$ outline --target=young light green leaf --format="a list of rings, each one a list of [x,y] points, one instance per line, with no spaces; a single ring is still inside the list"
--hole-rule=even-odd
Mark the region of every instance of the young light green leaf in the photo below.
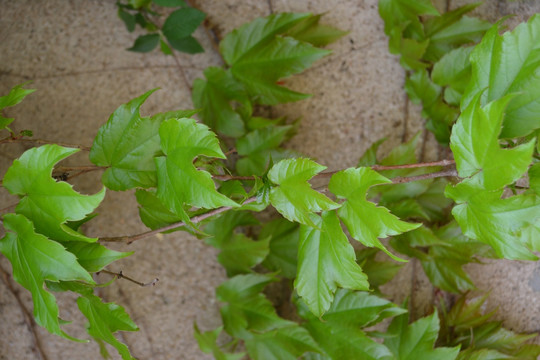
[[[194,336],[198,343],[200,350],[205,353],[212,354],[216,360],[240,360],[244,357],[245,353],[225,353],[217,344],[217,339],[223,328],[224,327],[219,327],[213,330],[202,333],[199,329],[196,323],[194,323]]]
[[[310,185],[307,181],[326,168],[309,159],[304,158],[283,160],[273,166],[268,174],[268,179],[279,186],[272,188],[270,194],[270,202],[284,217],[291,221],[295,221],[302,224],[314,226],[313,220],[310,217],[310,213],[334,209],[340,206],[328,198],[320,193],[312,189]]]
[[[67,241],[79,241],[94,242],[98,239],[89,238],[67,226],[65,222],[82,220],[98,206],[105,196],[105,188],[93,195],[82,195],[75,191],[69,183],[55,181],[51,176],[52,170],[55,164],[61,160],[78,151],[78,149],[67,148],[56,145],[46,145],[28,150],[19,158],[15,160],[4,176],[3,185],[11,194],[19,195],[21,199],[16,208],[16,212],[24,215],[33,222],[37,232],[41,233],[54,240]]]
[[[205,171],[198,171],[193,164],[193,160],[200,155],[224,159],[225,157],[219,146],[219,142],[215,135],[204,125],[196,123],[194,119],[170,119],[163,122],[159,131],[162,149],[165,156],[155,158],[157,170],[158,184],[157,196],[169,209],[182,218],[186,222],[190,221],[184,208],[186,204],[201,208],[211,209],[223,206],[238,207],[238,204],[216,191],[215,185],[210,174]]]
[[[415,224],[404,222],[389,212],[389,210],[383,207],[379,207],[366,199],[368,189],[372,186],[380,184],[391,183],[391,181],[370,168],[364,168],[355,169],[351,168],[337,173],[332,176],[329,185],[329,190],[340,198],[345,198],[346,200],[338,210],[338,214],[347,227],[352,237],[366,246],[379,248],[395,260],[400,261],[406,261],[389,252],[380,241],[378,238],[387,238],[385,237],[396,235],[418,228],[421,224]]]
[[[434,64],[431,74],[432,81],[441,86],[448,86],[462,93],[464,92],[466,87],[470,80],[471,72],[471,64],[469,59],[470,55],[474,49],[474,47],[470,46],[468,47],[460,47],[445,54],[438,62]]]
[[[464,95],[461,106],[463,111],[478,101],[477,96],[481,93],[481,104],[483,105],[502,98],[509,94],[520,94],[513,97],[507,107],[501,137],[505,138],[525,136],[540,127],[540,123],[536,114],[540,111],[540,68],[538,57],[540,46],[540,15],[530,16],[529,22],[518,25],[513,31],[498,35],[498,25],[493,26],[487,33],[471,54],[472,74],[470,84]]]
[[[300,239],[298,255],[298,273],[294,285],[299,295],[315,315],[321,317],[330,307],[335,293],[338,287],[359,290],[369,290],[369,284],[366,276],[356,262],[354,250],[343,231],[335,212],[323,212],[322,219],[313,215],[312,220],[315,224],[316,228],[304,225],[300,228]]]
[[[192,99],[195,107],[202,109],[200,114],[203,122],[215,131],[231,137],[237,137],[241,136],[245,133],[244,124],[241,113],[246,113],[247,117],[251,115],[252,107],[243,85],[234,78],[229,70],[215,67],[209,67],[203,72],[207,80],[196,79],[193,84]],[[239,109],[234,109],[231,104],[233,102],[239,104]]]
[[[34,306],[34,316],[38,324],[44,327],[51,333],[73,340],[77,340],[68,335],[60,328],[58,308],[55,297],[44,289],[45,280],[56,282],[62,280],[68,281],[73,280],[81,280],[90,283],[95,283],[90,275],[77,261],[76,256],[65,250],[62,245],[42,235],[35,232],[32,222],[22,215],[6,214],[3,218],[4,226],[7,230],[6,234],[0,241],[0,251],[8,258],[12,265],[14,279],[32,293],[32,298]]]
[[[118,352],[122,357],[123,360],[136,360],[131,355],[127,346],[116,339],[113,333],[117,331],[137,331],[138,327],[133,322],[125,311],[124,308],[114,303],[103,303],[100,298],[92,294],[87,294],[77,299],[77,304],[80,310],[88,320],[87,331],[97,342],[104,341],[115,347]],[[105,350],[103,346],[101,351]]]
[[[160,38],[159,34],[148,34],[146,35],[142,35],[137,38],[134,43],[132,47],[127,49],[128,51],[144,53],[149,52],[155,49],[159,42]]]
[[[71,241],[63,243],[66,248],[66,250],[75,255],[79,264],[89,272],[98,272],[111,263],[125,257],[130,256],[134,252],[120,252],[109,249],[97,243],[93,243]]]
[[[251,333],[244,341],[250,358],[254,360],[296,360],[300,356],[306,352],[318,352],[319,348],[307,330],[295,324],[294,326],[283,327],[260,334],[255,332]]]
[[[453,208],[452,213],[462,229],[464,235],[492,246],[498,256],[509,259],[536,260],[536,256],[532,254],[520,240],[519,230],[536,223],[540,217],[540,197],[533,194],[523,194],[501,199],[503,190],[493,191],[487,191],[468,181],[463,181],[455,186],[448,185],[445,192],[446,196],[455,200],[458,205]]]
[[[297,223],[290,222],[282,218],[279,218],[265,224],[259,235],[259,239],[270,238],[269,249],[269,253],[263,263],[264,266],[271,270],[280,272],[278,274],[293,280],[296,276],[297,268],[298,246],[299,238],[299,227]]]
[[[481,107],[480,103],[481,91],[475,97],[468,107],[464,109],[461,115],[453,129],[451,139],[451,148],[455,158],[458,171],[461,177],[473,177],[470,179],[487,190],[496,190],[517,180],[526,172],[531,161],[532,153],[534,149],[534,140],[511,149],[501,149],[498,139],[505,109],[512,97],[507,96]]]
[[[398,29],[402,32],[408,25],[416,28],[420,27],[419,16],[422,15],[440,15],[430,0],[409,1],[407,0],[381,0],[379,3],[379,13],[385,24],[385,33],[389,36],[395,36],[394,29]]]
[[[245,55],[251,52],[251,50],[262,47],[274,39],[276,35],[283,34],[301,21],[313,15],[306,13],[280,13],[274,14],[264,18],[258,18],[251,23],[245,24],[229,33],[220,43],[220,51],[224,59],[228,65],[232,65]]]
[[[318,47],[322,47],[336,41],[347,34],[349,33],[329,26],[320,24],[321,14],[317,15],[313,15],[303,20],[287,32],[286,35],[294,38],[300,41],[307,42]]]
[[[408,315],[406,314],[396,317],[388,328],[388,333],[396,336],[385,339],[384,343],[399,360],[430,360],[434,359],[441,360],[454,360],[458,355],[460,346],[451,348],[447,347],[433,348],[438,335],[439,329],[439,320],[436,310],[432,315],[420,319],[408,326]]]
[[[256,51],[246,53],[231,66],[231,73],[244,84],[248,93],[256,103],[270,105],[301,100],[310,96],[278,85],[279,80],[300,72],[311,66],[313,62],[329,54],[330,51],[317,48],[308,43],[304,43],[290,37],[275,37],[272,41]]]
[[[192,54],[204,51],[196,39],[194,39],[191,35],[203,21],[206,15],[199,10],[191,7],[185,7],[177,10],[170,14],[166,20],[162,28],[163,33],[172,47],[179,51],[180,51]]]
[[[90,154],[90,160],[96,165],[108,167],[103,175],[102,180],[107,187],[113,190],[125,190],[136,187],[146,188],[156,186],[156,170],[153,158],[160,152],[158,128],[164,120],[171,118],[191,117],[197,111],[174,111],[155,115],[149,118],[140,116],[139,111],[140,107],[155,90],[151,90],[141,96],[132,100],[116,109],[110,117],[107,123],[100,128],[93,144]]]
[[[14,106],[21,102],[26,96],[34,92],[36,89],[26,89],[22,88],[28,83],[24,83],[13,87],[7,95],[0,97],[0,130],[7,128],[7,126],[11,124],[14,120],[13,118],[6,118],[2,116],[2,110],[8,107]]]

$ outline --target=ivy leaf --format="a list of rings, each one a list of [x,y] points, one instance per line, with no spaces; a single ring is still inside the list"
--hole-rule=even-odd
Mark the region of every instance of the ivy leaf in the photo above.
[[[198,343],[200,350],[205,353],[212,354],[216,360],[240,360],[244,357],[245,353],[225,353],[217,344],[217,339],[223,328],[224,327],[219,327],[213,330],[202,333],[199,329],[196,323],[194,323],[194,336]]]
[[[171,224],[176,223],[181,221],[180,217],[169,210],[159,199],[156,194],[156,191],[137,190],[135,193],[136,198],[139,205],[139,215],[143,223],[148,227],[153,230],[161,228]]]
[[[166,119],[192,116],[197,111],[175,111],[158,114],[149,118],[140,116],[139,111],[140,107],[155,90],[149,91],[141,96],[132,100],[116,109],[110,117],[107,123],[100,128],[93,144],[90,154],[90,159],[95,165],[108,167],[101,178],[105,186],[112,190],[125,190],[136,187],[148,188],[156,186],[156,170],[153,158],[160,152],[159,139],[159,126]]]
[[[132,47],[126,50],[134,52],[146,53],[151,51],[155,49],[159,43],[160,38],[159,34],[149,34],[145,35],[142,35],[137,38],[134,43]]]
[[[157,196],[169,209],[182,218],[183,222],[189,222],[189,218],[184,208],[186,204],[201,208],[210,209],[225,206],[238,207],[238,204],[216,191],[215,185],[210,174],[205,171],[198,171],[193,164],[193,160],[198,156],[204,155],[210,157],[226,159],[220,148],[218,138],[204,125],[198,124],[192,119],[183,119],[170,119],[163,122],[159,131],[162,149],[165,156],[155,158],[158,175],[158,185]]]
[[[313,217],[316,228],[303,225],[300,229],[300,240],[298,254],[298,273],[294,285],[299,295],[315,315],[321,317],[330,307],[335,293],[338,287],[359,290],[369,290],[369,284],[366,276],[356,262],[354,250],[343,231],[335,212],[323,212],[322,219],[318,217]]]
[[[21,102],[26,96],[34,92],[36,89],[26,89],[22,88],[28,83],[24,83],[13,87],[7,95],[0,97],[0,130],[8,128],[6,127],[11,124],[15,120],[12,118],[6,118],[1,115],[3,109],[14,106]]]
[[[307,181],[326,168],[309,159],[304,158],[283,160],[273,166],[268,174],[268,179],[279,186],[272,188],[270,194],[270,202],[284,217],[291,221],[295,221],[307,225],[315,226],[313,221],[310,217],[310,213],[325,210],[331,210],[340,206],[320,193],[312,189],[310,185]]]
[[[247,116],[251,116],[252,106],[243,85],[234,78],[229,70],[225,70],[217,67],[208,67],[204,72],[206,80],[196,79],[193,84],[193,88],[192,97],[195,107],[202,109],[200,114],[203,122],[216,131],[227,136],[236,137],[242,136],[245,133],[244,124],[241,113],[245,113]],[[237,109],[233,108],[232,102],[238,104]]]
[[[453,187],[448,185],[445,192],[446,196],[455,200],[458,205],[453,208],[452,213],[466,236],[492,246],[498,256],[509,259],[536,260],[536,256],[531,253],[520,240],[519,230],[538,222],[540,215],[540,198],[532,194],[523,194],[501,199],[503,190],[493,191],[486,191],[466,180]]]
[[[216,292],[217,300],[228,303],[220,308],[225,330],[231,335],[242,338],[251,336],[249,331],[260,332],[264,332],[283,327],[287,327],[296,324],[280,318],[276,313],[273,305],[261,292],[267,284],[276,280],[269,275],[255,274],[248,274],[246,275],[238,275],[223,283],[217,288]]]
[[[511,32],[507,32],[501,36],[497,25],[492,27],[477,46],[471,55],[472,73],[470,84],[464,95],[461,106],[463,111],[477,101],[477,96],[481,93],[481,104],[483,105],[511,94],[520,94],[512,98],[508,105],[501,134],[501,138],[508,138],[524,136],[539,128],[540,124],[536,115],[540,109],[540,65],[539,60],[540,38],[540,17],[538,14],[531,17],[527,23],[520,24]]]
[[[37,232],[55,240],[66,241],[77,241],[96,242],[95,238],[89,238],[67,226],[65,222],[82,220],[98,206],[105,196],[105,188],[93,195],[82,195],[75,191],[69,183],[56,181],[51,177],[52,169],[56,163],[79,150],[53,145],[46,145],[28,150],[19,158],[15,160],[4,176],[3,185],[11,194],[19,195],[21,199],[16,208],[17,213],[24,215],[34,223]]]
[[[368,189],[372,186],[380,184],[391,183],[391,181],[370,168],[348,169],[337,173],[332,176],[329,185],[329,190],[340,198],[345,198],[346,200],[341,206],[338,211],[340,217],[347,227],[352,237],[366,246],[379,248],[395,260],[400,261],[406,261],[389,252],[380,241],[378,238],[387,238],[385,237],[396,235],[418,228],[421,224],[413,224],[401,221],[400,219],[390,213],[389,210],[383,207],[379,207],[366,199]]]
[[[120,252],[109,249],[97,243],[92,243],[71,241],[63,243],[67,251],[75,255],[80,265],[90,273],[101,271],[104,267],[113,262],[120,259],[131,255],[134,252]]]
[[[163,33],[172,47],[176,50],[192,54],[202,52],[204,51],[198,42],[191,35],[203,21],[206,15],[199,10],[191,7],[185,7],[177,10],[171,13],[166,20],[162,28]]]
[[[357,164],[358,167],[369,167],[378,163],[377,158],[377,152],[380,146],[381,145],[388,139],[386,138],[382,138],[373,143],[364,153],[360,158]]]
[[[433,348],[438,335],[439,329],[439,320],[436,310],[432,315],[420,319],[408,326],[408,314],[397,316],[392,322],[387,332],[396,336],[385,339],[384,343],[392,352],[395,356],[401,360],[405,360],[409,359],[414,360],[434,359],[443,360],[454,360],[458,355],[460,346],[451,348],[447,347]]]
[[[228,239],[218,247],[221,251],[218,256],[218,260],[226,270],[229,277],[242,273],[248,273],[256,265],[262,262],[269,253],[269,242],[270,238],[256,241],[242,234],[235,234]]]
[[[350,32],[340,30],[326,25],[319,24],[322,14],[317,15],[313,15],[303,20],[287,32],[287,36],[290,36],[300,41],[307,42],[317,47],[322,47],[336,41]]]
[[[530,167],[528,172],[529,178],[529,185],[530,189],[534,191],[539,197],[540,195],[540,163],[536,163]]]
[[[35,232],[32,222],[23,215],[7,214],[3,217],[4,226],[7,231],[5,236],[0,240],[0,251],[9,259],[13,268],[13,276],[16,281],[32,293],[32,298],[34,306],[34,316],[38,324],[44,327],[51,333],[73,340],[78,340],[68,335],[60,328],[58,307],[54,296],[45,290],[44,285],[45,280],[56,282],[62,280],[68,281],[73,280],[81,280],[93,284],[93,279],[85,269],[79,265],[75,256],[64,249],[62,245],[42,235]]]
[[[399,264],[392,261],[376,261],[376,256],[379,250],[375,248],[366,248],[356,252],[357,261],[366,275],[368,276],[368,280],[371,286],[375,290],[375,294],[379,293],[378,288],[392,279],[403,266],[402,264]]]
[[[113,303],[103,303],[100,298],[92,294],[87,294],[77,299],[77,304],[80,310],[88,320],[87,331],[98,343],[104,341],[115,347],[124,360],[136,360],[131,355],[127,346],[119,341],[114,337],[113,333],[117,331],[137,331],[138,327],[136,326],[122,307]],[[107,354],[106,350],[104,346],[100,346],[103,355]]]
[[[511,149],[501,149],[498,139],[501,127],[503,114],[507,105],[512,98],[508,96],[490,103],[484,107],[480,106],[481,91],[475,97],[468,107],[464,109],[461,115],[453,129],[451,139],[451,148],[455,158],[458,171],[461,177],[467,177],[472,176],[472,180],[487,190],[496,190],[519,179],[526,171],[531,161],[532,153],[534,149],[534,140]]]
[[[234,63],[231,68],[232,74],[245,85],[247,91],[254,101],[260,104],[270,105],[301,100],[310,96],[294,91],[277,84],[279,80],[300,72],[311,66],[313,62],[329,54],[330,51],[317,48],[308,43],[304,43],[290,37],[276,37],[269,43],[255,52],[248,52]]]
[[[470,47],[460,47],[445,54],[438,62],[434,64],[431,75],[433,82],[441,86],[449,86],[453,89],[462,93],[464,92],[469,82],[471,74],[471,64],[469,59],[474,47],[468,46]]]
[[[264,18],[258,18],[252,22],[245,24],[229,33],[220,43],[220,51],[224,59],[228,65],[233,65],[245,55],[251,52],[255,49],[259,49],[273,40],[276,35],[283,34],[301,21],[313,15],[306,13],[280,13],[274,14]]]
[[[279,274],[290,279],[296,278],[298,250],[299,234],[299,227],[297,223],[290,222],[282,218],[279,218],[267,223],[262,229],[259,235],[259,239],[270,238],[269,249],[269,253],[262,264],[269,269],[275,271],[279,271]]]

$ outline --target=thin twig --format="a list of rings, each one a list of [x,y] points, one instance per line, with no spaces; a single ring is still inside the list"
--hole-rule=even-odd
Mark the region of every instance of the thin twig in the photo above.
[[[190,92],[192,91],[192,87],[190,82],[188,80],[187,76],[183,67],[177,57],[173,50],[171,53],[172,57],[175,62],[180,73],[186,86]]]
[[[114,272],[104,269],[103,269],[99,272],[101,272],[112,275],[119,279],[125,279],[142,287],[155,286],[159,280],[160,279],[156,278],[149,282],[145,283],[138,281],[123,274],[122,269],[119,273]]]
[[[107,168],[106,166],[96,166],[92,165],[90,166],[59,166],[55,168],[58,171],[62,172],[79,171],[90,171],[103,170]]]
[[[212,178],[218,180],[224,181],[233,180],[255,180],[256,178],[256,176],[244,176],[224,175],[212,175]]]
[[[28,328],[31,334],[34,345],[34,350],[37,356],[41,360],[49,360],[45,353],[39,339],[36,327],[35,321],[28,309],[27,309],[19,295],[19,293],[13,286],[10,280],[10,276],[7,271],[0,266],[0,272],[2,276],[2,279],[8,289],[12,294],[16,300],[23,314],[24,321]]]
[[[132,242],[158,234],[162,232],[174,229],[178,227],[184,226],[187,224],[184,222],[178,222],[161,228],[134,235],[115,237],[107,237],[99,238],[99,242],[125,242],[130,245]],[[210,217],[227,211],[233,208],[229,206],[218,208],[201,215],[196,216],[190,219],[190,223],[196,224]],[[256,201],[257,197],[252,197],[243,202],[243,205],[251,203]]]
[[[424,180],[433,178],[446,177],[458,177],[457,169],[449,169],[433,173],[424,174],[415,176],[405,177],[396,177],[392,179],[392,184],[398,184],[411,182]]]
[[[47,140],[42,139],[22,138],[14,138],[8,137],[0,140],[0,144],[3,143],[8,143],[27,142],[39,144],[56,144],[65,147],[73,148],[77,148],[86,151],[90,151],[92,147],[89,147],[77,144],[70,144],[66,143]]]

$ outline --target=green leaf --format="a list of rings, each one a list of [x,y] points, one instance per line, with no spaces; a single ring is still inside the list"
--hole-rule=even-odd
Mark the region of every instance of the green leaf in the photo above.
[[[449,86],[462,93],[464,92],[466,87],[469,82],[471,74],[471,64],[469,58],[475,47],[460,47],[445,54],[433,67],[431,75],[433,82],[441,86]]]
[[[388,139],[386,138],[382,138],[373,143],[364,153],[360,158],[357,164],[358,167],[363,167],[361,166],[369,167],[378,163],[377,158],[377,152],[380,146],[381,145]]]
[[[250,337],[249,331],[260,332],[264,332],[283,327],[287,327],[296,324],[283,319],[278,316],[273,305],[261,292],[267,284],[276,280],[269,275],[255,274],[249,274],[247,275],[238,275],[223,283],[217,288],[216,292],[217,300],[228,303],[220,308],[225,330],[231,335],[239,338]]]
[[[77,241],[96,242],[95,238],[89,238],[67,226],[65,222],[82,220],[98,206],[105,196],[105,188],[93,195],[82,195],[75,191],[69,183],[55,181],[51,176],[52,170],[55,164],[61,160],[80,150],[77,149],[66,148],[56,145],[45,145],[40,147],[27,150],[19,159],[15,160],[4,176],[3,185],[11,194],[18,195],[22,198],[16,208],[16,212],[25,216],[33,222],[37,232],[55,240],[68,241]]]
[[[242,273],[248,273],[256,265],[262,262],[269,253],[269,238],[257,241],[254,240],[242,234],[235,234],[225,241],[219,248],[221,251],[218,256],[218,260],[226,270],[229,277]]]
[[[503,115],[506,107],[511,98],[508,96],[490,103],[484,107],[480,106],[481,91],[475,97],[468,107],[464,109],[461,115],[453,129],[451,139],[451,148],[455,158],[458,171],[461,177],[467,177],[472,176],[471,180],[488,190],[496,190],[519,179],[526,172],[531,160],[532,153],[534,149],[534,140],[511,149],[501,149],[498,138],[500,133]]]
[[[170,14],[166,20],[162,28],[163,33],[172,47],[176,50],[192,54],[204,51],[196,39],[194,39],[191,35],[203,21],[206,15],[197,9],[190,7],[186,7],[177,10]]]
[[[336,291],[338,287],[359,290],[369,290],[369,284],[366,276],[356,262],[354,250],[343,231],[335,212],[323,212],[322,219],[316,216],[312,219],[317,228],[303,225],[300,229],[300,239],[298,255],[298,273],[294,284],[297,291],[312,312],[320,318],[330,307]]]
[[[413,27],[417,27],[421,26],[419,20],[419,15],[440,15],[430,0],[409,1],[407,0],[381,0],[379,3],[379,13],[385,24],[384,33],[391,37],[396,35],[393,34],[394,28],[403,31],[405,27],[412,25]]]
[[[73,340],[77,340],[68,335],[60,328],[58,308],[55,297],[44,289],[45,280],[56,282],[62,280],[68,281],[73,280],[81,280],[90,283],[94,283],[92,278],[84,268],[79,265],[75,256],[64,249],[62,245],[42,235],[35,232],[32,222],[22,215],[7,214],[2,218],[7,233],[0,241],[0,251],[8,258],[12,265],[14,279],[32,293],[32,298],[34,306],[34,316],[38,324],[44,327],[51,333]]]
[[[239,137],[245,133],[244,124],[240,112],[242,111],[240,107],[251,116],[251,104],[242,84],[235,79],[230,72],[221,68],[213,67],[208,67],[204,72],[206,80],[198,79],[194,80],[192,97],[195,107],[202,109],[200,114],[203,122],[216,131],[225,135],[233,137]],[[232,101],[238,104],[238,110],[231,105]]]
[[[313,15],[305,19],[300,22],[287,32],[286,36],[290,36],[300,41],[307,42],[317,47],[322,47],[336,41],[350,32],[340,30],[326,25],[319,24],[322,14],[317,15]]]
[[[540,111],[540,17],[539,14],[530,17],[529,21],[518,26],[511,32],[499,36],[497,24],[491,28],[477,46],[471,55],[472,73],[470,84],[464,95],[461,106],[463,111],[477,101],[477,96],[481,94],[481,105],[503,98],[509,94],[520,94],[512,98],[507,108],[501,138],[507,138],[524,136],[539,128],[540,123],[536,114]]]
[[[269,253],[263,263],[264,266],[273,271],[279,271],[279,275],[292,279],[296,278],[298,250],[299,234],[299,227],[297,223],[290,222],[282,218],[279,218],[265,224],[259,235],[259,239],[270,238],[269,249]]]
[[[347,227],[352,237],[366,246],[379,248],[396,261],[406,261],[394,255],[387,250],[378,238],[387,238],[385,237],[396,235],[418,228],[421,224],[413,224],[401,221],[400,219],[390,213],[389,210],[383,207],[379,207],[366,199],[367,192],[370,187],[375,185],[392,183],[391,181],[370,168],[362,168],[354,169],[352,168],[341,171],[333,175],[328,186],[329,190],[340,198],[345,198],[346,200],[341,206],[338,211],[340,217]]]
[[[376,256],[379,250],[375,248],[367,248],[356,252],[357,261],[366,275],[368,276],[368,281],[375,291],[382,285],[390,281],[404,265],[390,261],[376,261]]]
[[[467,181],[464,181],[453,187],[448,185],[445,192],[447,197],[454,199],[458,205],[453,208],[452,213],[462,229],[464,235],[492,246],[498,256],[509,259],[536,260],[536,256],[531,253],[520,240],[519,230],[538,222],[540,215],[540,198],[532,194],[523,194],[501,199],[503,190],[493,191],[486,191]]]
[[[119,5],[117,14],[118,16],[124,23],[128,32],[133,32],[135,28],[136,24],[135,16],[123,10],[125,9],[121,8]]]
[[[233,65],[241,58],[255,49],[259,49],[273,40],[276,35],[283,34],[301,21],[313,15],[306,13],[281,13],[274,14],[264,18],[258,18],[250,23],[245,24],[229,33],[220,43],[220,51],[224,59],[228,65]]]
[[[66,248],[66,250],[75,255],[79,264],[89,272],[96,272],[101,271],[104,267],[113,262],[120,259],[131,255],[134,252],[120,252],[109,249],[97,243],[77,242],[71,241],[63,243]]]
[[[104,173],[102,179],[104,185],[113,190],[125,190],[137,187],[147,188],[156,186],[157,182],[154,157],[160,153],[159,127],[164,120],[171,118],[179,118],[192,116],[197,111],[187,110],[162,113],[149,117],[141,117],[139,113],[140,107],[155,90],[151,90],[141,96],[132,100],[116,109],[110,117],[107,123],[100,128],[93,144],[90,154],[90,160],[96,165],[108,167]]]
[[[245,85],[246,90],[256,103],[270,105],[301,100],[310,96],[293,91],[277,84],[279,80],[301,72],[311,66],[313,62],[329,54],[330,51],[319,49],[307,43],[300,42],[290,37],[275,37],[271,42],[256,51],[248,52],[234,63],[231,68],[232,74]]]
[[[123,307],[113,303],[103,303],[100,298],[92,294],[88,294],[77,299],[77,304],[80,310],[88,320],[87,331],[98,343],[104,341],[115,347],[118,352],[122,357],[123,360],[136,360],[131,355],[127,346],[116,339],[113,333],[117,331],[137,331],[138,329],[125,311]],[[103,346],[101,350],[106,352]]]
[[[186,2],[183,0],[152,0],[152,2],[159,6],[168,7],[184,7],[188,6]]]
[[[238,207],[237,203],[217,192],[210,173],[197,170],[192,163],[195,158],[202,155],[222,159],[226,158],[219,146],[219,142],[214,133],[211,132],[207,126],[197,123],[192,119],[182,118],[184,119],[170,119],[163,122],[159,131],[162,149],[165,156],[156,157],[155,160],[158,173],[158,187],[157,196],[170,210],[182,218],[183,222],[189,222],[189,218],[184,208],[186,204],[201,208],[210,209],[225,206]]]
[[[459,346],[453,348],[445,347],[433,348],[438,335],[439,329],[439,320],[436,310],[432,315],[420,319],[410,325],[407,324],[408,315],[406,314],[396,317],[388,328],[388,333],[396,336],[385,339],[384,343],[391,351],[395,356],[401,360],[429,360],[433,359],[442,360],[455,360],[459,352]]]
[[[172,55],[173,53],[172,49],[171,48],[167,43],[167,42],[160,38],[160,50],[166,55]]]
[[[129,51],[144,53],[149,52],[155,49],[159,43],[159,38],[160,40],[159,34],[149,34],[145,35],[142,35],[137,38],[134,43],[133,47],[126,49]]]
[[[158,229],[181,221],[180,217],[169,210],[159,199],[156,194],[156,191],[151,191],[137,190],[135,193],[136,198],[139,205],[139,215],[143,223],[152,230]]]
[[[243,353],[225,353],[217,344],[217,339],[223,328],[224,327],[219,327],[211,331],[201,333],[196,323],[194,323],[194,336],[198,343],[200,350],[205,353],[212,354],[216,360],[239,360],[243,358],[245,354]]]
[[[539,197],[540,195],[540,163],[536,163],[530,167],[528,172],[529,178],[529,185],[530,189],[534,191]]]
[[[26,89],[22,88],[28,83],[24,83],[13,87],[7,95],[0,97],[0,130],[5,129],[15,120],[12,118],[6,118],[2,116],[2,110],[5,108],[14,106],[21,102],[26,96],[34,92],[37,89]]]

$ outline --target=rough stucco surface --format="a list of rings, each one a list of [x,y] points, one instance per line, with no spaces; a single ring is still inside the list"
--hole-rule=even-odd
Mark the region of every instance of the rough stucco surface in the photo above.
[[[32,129],[37,138],[89,145],[97,131],[116,107],[152,88],[161,87],[142,108],[143,115],[180,108],[191,108],[190,92],[174,61],[160,53],[134,54],[123,50],[131,45],[135,35],[127,32],[117,17],[114,1],[82,0],[12,1],[0,0],[0,94],[5,94],[14,85],[30,80],[38,91],[27,98],[22,105],[8,110],[7,115],[15,117],[14,130]],[[247,21],[279,11],[325,12],[324,22],[351,31],[342,40],[330,46],[334,53],[305,73],[286,82],[296,90],[313,93],[313,98],[297,103],[279,106],[271,110],[274,116],[302,117],[299,135],[290,142],[289,147],[302,152],[333,169],[351,166],[370,144],[381,137],[388,137],[383,153],[423,128],[419,109],[408,102],[403,91],[404,74],[396,58],[388,53],[386,40],[375,0],[292,1],[280,0],[198,0],[195,4],[208,14],[208,19],[220,36]],[[130,347],[134,356],[140,359],[206,359],[193,338],[192,324],[195,320],[203,330],[220,325],[218,308],[213,289],[225,279],[225,274],[215,259],[216,252],[191,236],[175,233],[116,248],[134,251],[134,255],[110,267],[145,282],[159,276],[160,282],[155,288],[142,288],[120,280],[100,293],[108,301],[115,301],[124,306],[142,330],[136,333],[124,333],[121,337]],[[527,332],[537,330],[540,318],[540,265],[536,263],[502,261],[482,266],[476,265],[468,268],[481,291],[491,290],[488,308],[500,307],[499,317],[510,329]],[[0,281],[0,359],[37,359],[32,338],[17,301],[4,282]],[[98,210],[101,215],[85,229],[91,236],[119,235],[144,231],[144,226],[139,222],[133,193],[109,193]],[[418,264],[411,261],[395,280],[383,289],[396,301],[401,301],[414,290],[418,315],[429,308],[434,293]],[[94,342],[79,344],[50,335],[42,329],[37,330],[38,339],[49,359],[100,359],[99,348]],[[519,14],[509,22],[512,26],[540,10],[540,3],[533,1],[512,2],[490,1],[476,10],[477,14],[492,20],[511,13]],[[221,65],[203,29],[199,29],[195,34],[207,52],[193,56],[178,56],[190,84],[208,65]],[[74,296],[60,296],[61,317],[75,321],[65,329],[74,336],[85,337],[84,320],[74,305]],[[0,175],[4,174],[11,159],[21,154],[28,146],[19,144],[0,145]],[[86,194],[98,191],[99,173],[74,179],[76,189]],[[428,160],[440,158],[440,152],[428,134],[424,158]],[[14,283],[25,306],[32,311],[30,295]],[[0,197],[1,208],[13,203],[15,199],[2,190]],[[85,154],[79,154],[65,164],[86,164]],[[11,274],[11,268],[6,259],[0,256],[0,266]],[[465,1],[451,1],[452,9]],[[108,281],[107,275],[100,275],[98,281]],[[439,1],[440,9],[447,7],[446,1]]]

